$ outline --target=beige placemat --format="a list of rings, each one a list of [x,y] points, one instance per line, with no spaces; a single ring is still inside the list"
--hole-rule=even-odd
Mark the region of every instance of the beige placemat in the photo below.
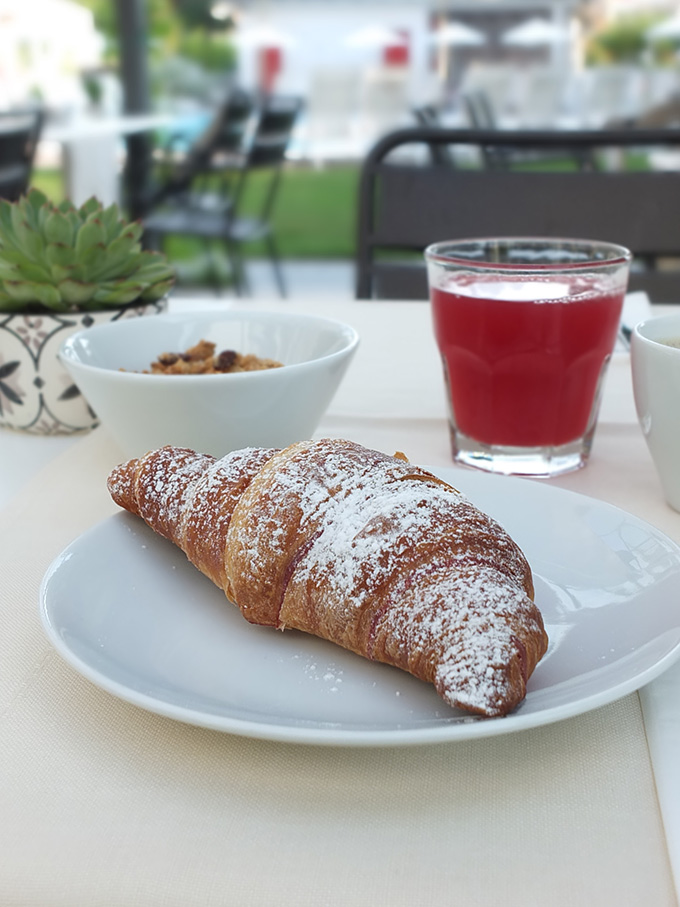
[[[671,905],[676,904],[637,695],[633,695],[600,710],[544,728],[481,741],[399,749],[351,749],[297,746],[250,740],[186,726],[142,711],[99,690],[61,661],[43,637],[37,607],[39,582],[51,559],[81,531],[113,511],[104,487],[105,476],[119,454],[96,432],[43,471],[1,515],[2,589],[0,616],[0,904],[68,907],[274,905],[278,907],[460,905]]]

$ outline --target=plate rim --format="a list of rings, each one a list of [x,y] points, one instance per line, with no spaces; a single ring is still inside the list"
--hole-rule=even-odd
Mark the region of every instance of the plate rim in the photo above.
[[[286,723],[278,724],[221,715],[181,706],[131,688],[94,667],[72,650],[54,626],[47,591],[50,579],[58,569],[68,551],[86,536],[127,514],[121,511],[97,522],[73,539],[53,560],[42,577],[39,594],[39,613],[43,629],[49,641],[64,661],[97,687],[121,700],[144,710],[188,725],[249,738],[288,743],[348,747],[390,747],[450,743],[509,734],[557,723],[612,703],[642,688],[662,674],[680,659],[680,640],[653,664],[638,673],[599,692],[589,694],[573,701],[522,714],[522,705],[505,717],[488,719],[477,716],[461,716],[460,720],[422,728],[366,729],[339,728],[318,723],[308,727]],[[556,494],[569,500],[586,500],[593,506],[621,513],[657,537],[671,544],[680,561],[680,545],[662,530],[640,517],[618,506],[583,493],[529,479],[495,475],[453,466],[426,466],[425,468],[455,484],[453,477],[464,474],[474,481],[520,484],[528,481],[542,493]],[[142,520],[141,525],[153,532]]]

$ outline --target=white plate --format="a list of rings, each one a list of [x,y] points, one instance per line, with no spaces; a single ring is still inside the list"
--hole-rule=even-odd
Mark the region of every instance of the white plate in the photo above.
[[[547,724],[606,704],[644,685],[667,668],[680,656],[680,548],[662,533],[633,516],[605,503],[537,482],[492,476],[458,469],[434,469],[507,527],[534,568],[537,597],[550,639],[549,650],[530,679],[528,697],[514,713],[502,719],[477,719],[447,707],[430,686],[397,669],[370,662],[331,644],[294,631],[281,632],[248,624],[217,588],[190,565],[178,549],[149,530],[138,518],[122,513],[104,521],[77,539],[56,559],[44,577],[41,593],[41,614],[48,637],[65,660],[101,688],[142,708],[188,723],[252,737],[330,745],[393,745],[449,741],[500,734]]]

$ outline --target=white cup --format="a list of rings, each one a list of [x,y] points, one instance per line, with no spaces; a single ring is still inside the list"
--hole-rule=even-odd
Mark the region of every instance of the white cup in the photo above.
[[[631,357],[634,395],[638,419],[657,470],[668,503],[680,512],[680,314],[671,314],[649,319],[638,324],[633,332],[631,342]]]

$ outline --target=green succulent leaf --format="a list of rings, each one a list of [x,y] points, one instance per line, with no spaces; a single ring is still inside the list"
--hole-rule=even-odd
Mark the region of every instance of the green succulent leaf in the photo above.
[[[40,230],[40,222],[41,212],[44,206],[48,204],[47,199],[42,192],[32,187],[23,198],[19,200],[19,204],[23,211],[24,217],[33,230]]]
[[[11,203],[4,199],[0,199],[0,241],[3,245],[12,240],[10,238],[13,232],[12,223],[12,207]]]
[[[59,242],[51,242],[46,245],[45,250],[45,259],[52,270],[55,266],[66,267],[73,267],[77,261],[77,257],[74,249],[67,245]]]
[[[78,268],[82,275],[83,279],[88,281],[95,280],[101,282],[100,272],[106,265],[108,257],[108,253],[104,244],[100,243],[85,250],[81,255],[77,257]]]
[[[139,298],[146,288],[144,284],[127,281],[102,284],[93,297],[95,302],[122,304],[131,302]]]
[[[60,212],[55,210],[45,219],[44,228],[44,235],[48,243],[58,243],[67,246],[71,245],[73,238],[73,229],[68,217]]]
[[[34,281],[41,283],[51,281],[51,273],[46,271],[42,268],[30,262],[20,265],[12,265],[6,261],[0,269],[0,279],[20,282],[25,280]]]
[[[62,299],[66,302],[72,305],[81,305],[89,301],[94,295],[97,288],[97,283],[87,283],[70,279],[67,278],[59,283],[57,287]]]
[[[5,291],[14,301],[24,303],[39,302],[50,307],[61,302],[61,298],[59,292],[56,287],[48,284],[28,281],[5,281],[4,286]]]
[[[58,204],[56,209],[65,214],[76,213],[77,210],[71,201],[66,199]]]
[[[79,228],[75,241],[75,247],[76,251],[79,255],[83,255],[88,249],[98,245],[104,245],[105,239],[105,230],[100,220],[97,218],[85,221]]]
[[[80,207],[79,212],[82,218],[86,219],[91,215],[102,211],[103,206],[100,201],[97,200],[96,197],[92,196]]]
[[[13,248],[11,249],[3,249],[0,258],[6,264],[16,266],[18,279],[24,277],[30,280],[37,280],[40,282],[50,282],[50,269],[42,265],[36,263],[20,252]]]
[[[33,262],[38,263],[44,259],[45,245],[44,240],[40,234],[31,230],[30,226],[24,221],[17,236],[18,243],[25,253]]]
[[[45,226],[48,218],[54,214],[56,209],[48,201],[38,210],[38,230],[44,238],[45,236]]]
[[[66,267],[56,264],[51,267],[51,279],[59,284],[65,280],[75,279],[77,272],[77,268],[74,266]]]
[[[0,281],[5,280],[16,280],[18,275],[18,271],[16,266],[9,263],[0,261]]]
[[[111,242],[107,250],[107,256],[100,275],[100,279],[107,280],[117,276],[126,276],[137,268],[139,256],[142,254],[140,245],[130,234],[126,233]]]
[[[36,187],[31,187],[26,196],[28,202],[34,211],[38,212],[44,206],[49,204],[48,198]]]
[[[142,253],[142,261],[149,264],[163,264],[170,271],[171,267],[166,256],[161,252],[150,250],[144,250]]]
[[[102,211],[101,218],[103,224],[106,232],[106,242],[110,243],[119,236],[125,224],[121,219],[118,205],[114,203]]]
[[[19,204],[22,214],[22,218],[25,224],[27,224],[32,231],[38,230],[38,219],[37,214],[29,203],[26,197],[20,199]]]
[[[76,211],[73,210],[66,213],[66,214],[72,227],[74,242],[78,231],[82,223],[81,219]]]
[[[152,259],[148,259],[143,261],[134,273],[136,279],[153,282],[159,280],[165,280],[174,276],[174,272],[165,262]],[[151,253],[142,253],[143,256]]]
[[[14,310],[39,305],[62,311],[99,309],[127,304],[141,298],[158,299],[165,295],[174,282],[174,273],[163,253],[143,251],[140,240],[143,232],[142,222],[127,223],[115,204],[105,208],[94,196],[77,209],[68,199],[56,206],[36,189],[16,202],[0,201],[0,308]]]
[[[18,203],[10,207],[10,215],[11,219],[8,231],[8,236],[13,240],[15,244],[19,241],[19,234],[23,225],[26,230],[25,217],[22,206]]]
[[[175,282],[175,278],[173,277],[167,280],[155,283],[147,287],[142,293],[141,298],[144,301],[155,301],[163,298],[172,288]]]
[[[143,224],[139,221],[135,221],[126,225],[125,234],[133,237],[137,241],[141,240],[144,230]]]
[[[39,233],[30,224],[25,218],[22,213],[22,208],[18,206],[12,209],[12,216],[13,244],[16,249],[20,249],[27,258],[35,262],[39,262],[43,258],[44,252],[44,241]]]

